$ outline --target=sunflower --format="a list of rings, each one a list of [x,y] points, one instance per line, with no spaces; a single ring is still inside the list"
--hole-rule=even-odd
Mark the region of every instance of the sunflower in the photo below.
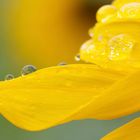
[[[37,131],[45,129],[68,122],[74,120],[91,119],[108,120],[117,118],[137,112],[140,110],[140,85],[139,87],[140,79],[140,53],[139,48],[140,44],[139,37],[139,22],[140,0],[116,0],[113,4],[101,7],[97,13],[97,24],[89,32],[91,39],[82,46],[80,50],[80,58],[89,64],[78,64],[64,65],[46,68],[37,71],[31,74],[25,75],[21,77],[6,81],[0,83],[0,108],[1,114],[18,127],[32,131]],[[103,140],[136,140],[140,138],[140,118],[136,118],[136,119],[112,132],[103,138]]]

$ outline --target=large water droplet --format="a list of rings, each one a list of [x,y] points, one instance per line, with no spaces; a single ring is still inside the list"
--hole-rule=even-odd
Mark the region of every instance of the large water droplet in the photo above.
[[[8,74],[5,76],[5,80],[10,80],[14,79],[14,76],[12,74]]]
[[[23,67],[21,72],[22,76],[29,74],[36,71],[37,69],[35,66],[31,65],[27,65]]]
[[[133,38],[125,34],[121,34],[119,35],[118,35],[110,39],[108,43],[108,47],[109,59],[112,60],[122,60],[126,59],[130,56],[132,49],[135,44],[135,42]]]
[[[81,60],[80,55],[81,54],[77,54],[75,57],[75,59],[77,62]]]
[[[115,6],[111,5],[104,5],[106,6],[102,6],[97,12],[97,16],[96,14],[97,21],[102,21],[102,19],[107,18],[105,17],[110,16],[114,14],[117,10],[117,8]]]
[[[140,18],[140,3],[136,2],[132,2],[132,3],[125,4],[120,10],[118,14],[121,18]]]
[[[100,41],[99,43],[95,42],[91,39],[92,40],[89,40],[85,43],[83,44],[80,50],[81,59],[87,61],[85,62],[90,62],[94,63],[98,61],[103,61],[101,60],[105,59],[105,48],[106,48],[104,43],[102,40],[102,44]]]

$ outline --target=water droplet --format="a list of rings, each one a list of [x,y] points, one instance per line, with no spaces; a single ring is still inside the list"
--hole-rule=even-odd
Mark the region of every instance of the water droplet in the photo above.
[[[118,35],[110,39],[108,43],[108,47],[109,59],[112,60],[123,60],[128,58],[129,57],[133,47],[134,47],[135,43],[134,39],[130,36],[125,34],[122,34]]]
[[[128,18],[140,18],[140,3],[136,2],[132,2],[132,3],[125,4],[120,10],[118,14],[121,18],[125,18],[123,17]]]
[[[61,62],[57,65],[60,66],[67,65],[67,63],[63,61],[64,62]]]
[[[106,6],[102,6],[97,12],[97,16],[96,14],[97,21],[103,21],[101,20],[107,17],[107,16],[111,16],[113,14],[117,11],[117,8],[115,6],[111,5],[104,5]]]
[[[12,74],[8,74],[5,76],[5,80],[10,80],[14,79],[14,76]]]
[[[99,61],[103,59],[105,54],[105,44],[100,44],[102,43],[95,44],[95,43],[92,39],[90,40],[89,40],[85,43],[83,44],[80,50],[81,59],[87,61],[85,62],[90,62],[95,63],[95,61],[96,61],[100,60]]]
[[[80,55],[81,54],[77,54],[75,57],[75,59],[77,62],[81,60]]]
[[[22,76],[29,74],[36,71],[37,69],[35,66],[31,65],[27,65],[23,67],[21,72]]]

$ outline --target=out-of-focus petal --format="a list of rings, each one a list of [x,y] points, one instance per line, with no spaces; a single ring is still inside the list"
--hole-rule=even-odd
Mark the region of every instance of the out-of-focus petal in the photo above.
[[[140,138],[140,118],[138,118],[121,127],[117,129],[103,138],[102,140],[139,140]]]
[[[114,0],[113,5],[114,5],[119,8],[125,4],[127,3],[136,2],[140,2],[140,0]]]

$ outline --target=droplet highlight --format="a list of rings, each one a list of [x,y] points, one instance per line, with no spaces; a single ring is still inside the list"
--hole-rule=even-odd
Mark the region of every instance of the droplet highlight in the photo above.
[[[122,7],[121,8],[118,14],[120,16],[118,17],[125,18],[130,18],[128,19],[133,18],[140,18],[140,3],[136,2],[134,2],[126,4]]]
[[[125,59],[129,58],[130,55],[133,48],[135,44],[135,40],[131,37],[129,35],[121,34],[119,35],[118,35],[110,39],[108,43],[108,52],[109,56],[108,56],[110,60],[125,60]]]
[[[21,72],[22,76],[27,75],[36,71],[37,69],[35,66],[31,65],[27,65],[23,67]]]
[[[14,79],[14,75],[10,74],[8,74],[5,76],[5,80],[10,80]]]

